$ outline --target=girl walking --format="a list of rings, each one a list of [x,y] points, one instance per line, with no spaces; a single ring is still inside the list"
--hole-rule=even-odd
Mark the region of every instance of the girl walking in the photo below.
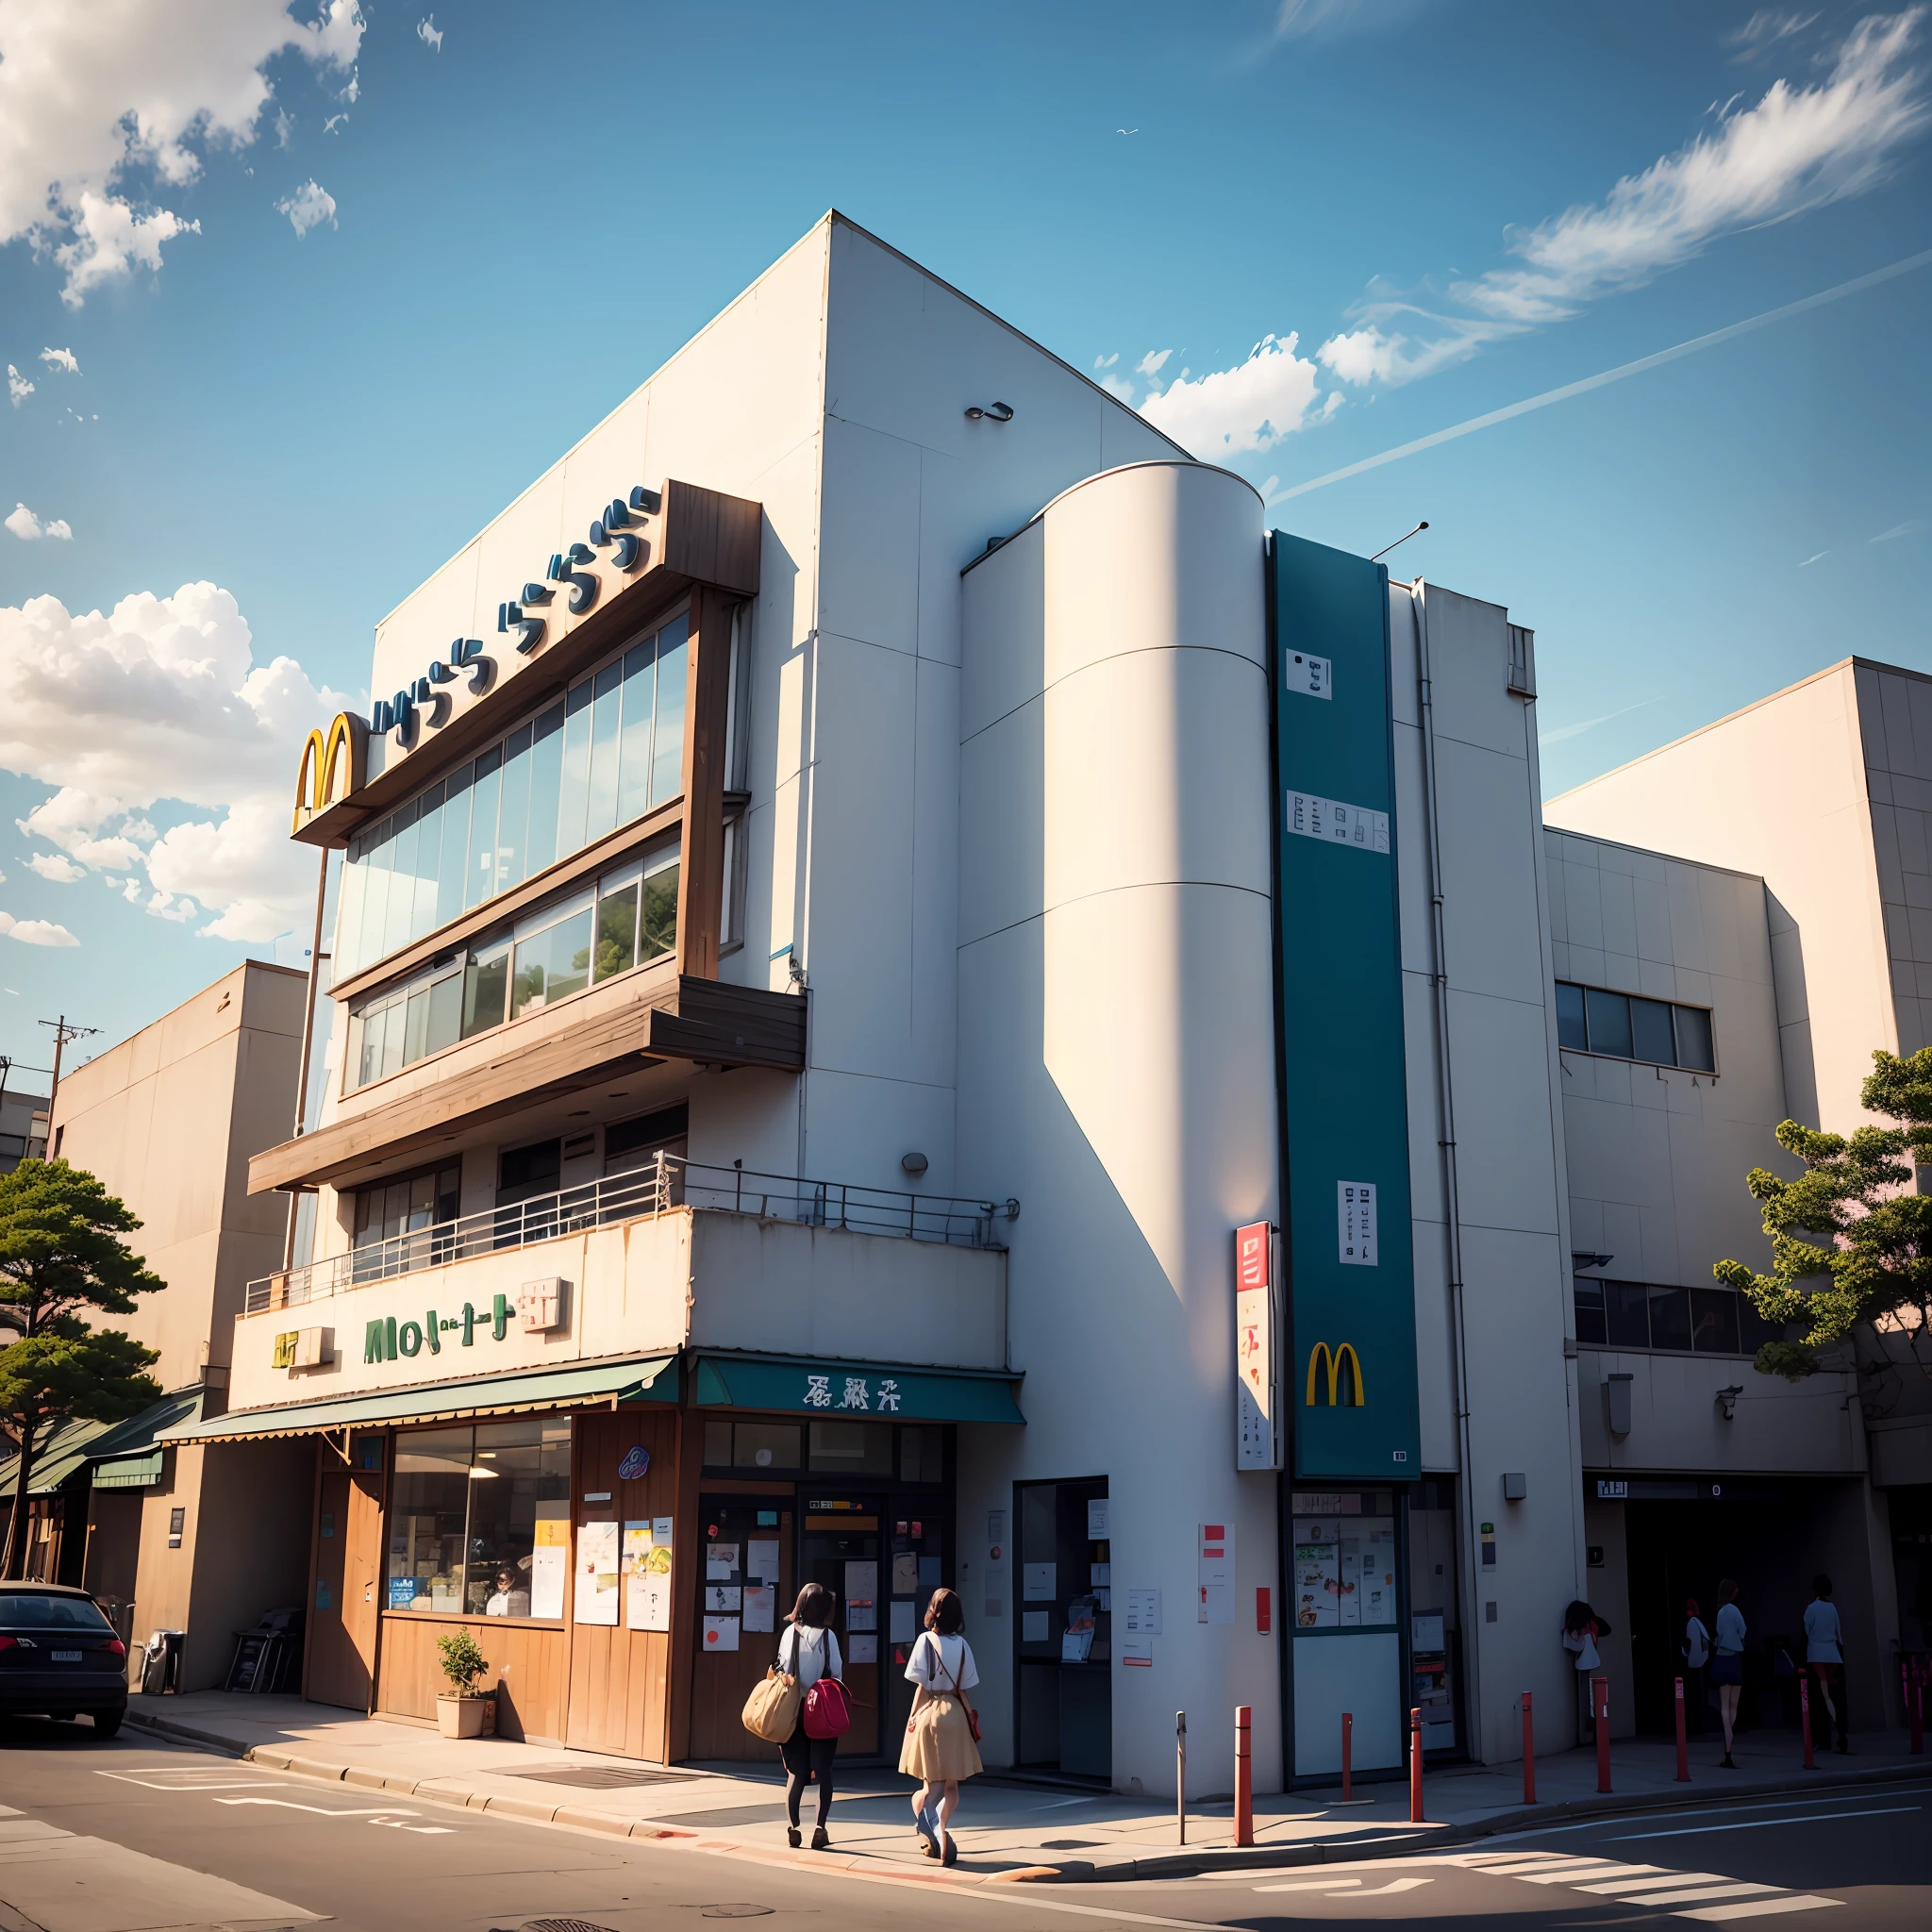
[[[836,1614],[835,1598],[824,1585],[808,1583],[800,1591],[778,1647],[776,1670],[795,1676],[801,1692],[808,1694],[821,1677],[842,1680],[842,1658],[836,1635],[829,1627]],[[787,1777],[788,1839],[792,1848],[801,1842],[801,1804],[807,1780],[815,1780],[818,1787],[817,1819],[811,1840],[811,1849],[828,1849],[827,1821],[833,1794],[833,1769],[838,1740],[836,1737],[808,1738],[805,1726],[804,1701],[802,1696],[798,1721],[790,1738],[779,1748]]]
[[[1736,1602],[1739,1587],[1734,1579],[1724,1578],[1719,1585],[1720,1606],[1715,1618],[1714,1650],[1710,1667],[1710,1678],[1717,1690],[1725,1748],[1720,1768],[1737,1769],[1732,1754],[1737,1712],[1743,1680],[1743,1651],[1747,1634],[1745,1620]]]
[[[1573,1600],[1565,1613],[1562,1638],[1563,1647],[1573,1655],[1578,1692],[1578,1735],[1581,1741],[1594,1741],[1595,1720],[1591,1688],[1592,1676],[1602,1671],[1597,1641],[1609,1634],[1610,1625],[1598,1616],[1585,1600]]]
[[[934,1592],[924,1618],[924,1630],[914,1645],[904,1674],[916,1687],[899,1767],[902,1773],[923,1780],[911,1801],[916,1829],[928,1856],[949,1866],[957,1863],[957,1844],[948,1828],[958,1802],[959,1782],[980,1773],[982,1765],[976,1742],[977,1721],[964,1693],[979,1682],[972,1652],[963,1634],[963,1607],[956,1591],[942,1588]]]

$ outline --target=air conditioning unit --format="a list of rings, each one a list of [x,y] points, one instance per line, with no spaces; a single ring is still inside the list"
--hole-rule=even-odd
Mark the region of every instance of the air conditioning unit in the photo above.
[[[275,1367],[293,1370],[325,1366],[332,1360],[332,1328],[311,1327],[276,1335],[273,1363]]]
[[[565,1302],[569,1284],[561,1278],[553,1277],[523,1284],[515,1299],[524,1333],[545,1333],[557,1331],[565,1325]]]

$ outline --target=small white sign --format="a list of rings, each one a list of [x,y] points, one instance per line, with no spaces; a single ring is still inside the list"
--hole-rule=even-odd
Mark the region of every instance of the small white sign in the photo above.
[[[1234,1618],[1235,1549],[1232,1523],[1198,1525],[1198,1623],[1208,1624],[1232,1624]]]
[[[1387,813],[1291,790],[1286,794],[1285,829],[1293,834],[1386,855],[1390,852],[1390,821]]]
[[[1029,1563],[1023,1565],[1023,1596],[1024,1601],[1051,1601],[1056,1597],[1057,1563]]]
[[[1125,1604],[1124,1632],[1128,1635],[1146,1638],[1161,1634],[1161,1591],[1158,1589],[1129,1589],[1124,1591]]]
[[[1340,1261],[1345,1265],[1376,1266],[1379,1260],[1375,1184],[1367,1182],[1338,1181],[1338,1230]]]
[[[1332,698],[1332,660],[1294,651],[1284,651],[1283,687],[1288,692],[1325,699]]]
[[[1087,1504],[1087,1533],[1090,1540],[1105,1541],[1109,1539],[1108,1517],[1108,1498],[1102,1497],[1090,1499]]]
[[[733,1616],[705,1615],[702,1620],[702,1646],[708,1652],[737,1651],[740,1647],[740,1619]]]

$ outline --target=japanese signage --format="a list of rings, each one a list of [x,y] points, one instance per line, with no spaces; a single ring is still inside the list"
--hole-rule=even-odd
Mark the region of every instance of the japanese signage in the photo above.
[[[1199,1525],[1197,1549],[1198,1587],[1197,1622],[1206,1624],[1233,1624],[1234,1616],[1235,1547],[1232,1523]]]
[[[706,1356],[699,1360],[692,1383],[697,1404],[790,1412],[824,1420],[946,1421],[1022,1421],[1013,1400],[1013,1382],[1006,1377],[937,1374],[870,1364]]]
[[[1277,903],[1281,927],[1287,1326],[1284,1382],[1291,1395],[1293,1471],[1313,1483],[1414,1476],[1420,1460],[1403,997],[1400,958],[1387,571],[1361,558],[1277,532],[1271,538],[1281,826]],[[1310,663],[1322,659],[1322,703],[1309,704]]]
[[[1271,1224],[1259,1223],[1238,1228],[1235,1238],[1236,1293],[1237,1469],[1247,1471],[1270,1471],[1281,1468],[1281,1440],[1276,1363],[1274,1233]]]

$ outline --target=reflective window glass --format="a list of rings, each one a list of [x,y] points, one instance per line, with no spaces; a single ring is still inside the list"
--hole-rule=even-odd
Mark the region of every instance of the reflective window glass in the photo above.
[[[634,876],[612,891],[601,891],[597,902],[595,972],[599,980],[629,969],[636,962],[638,908],[641,882]]]
[[[1602,1281],[1578,1276],[1574,1278],[1576,1336],[1579,1342],[1605,1344],[1607,1340],[1606,1318],[1604,1285]]]
[[[1576,1051],[1588,1050],[1583,988],[1569,983],[1557,982],[1555,989],[1557,1007],[1559,1047]]]
[[[589,983],[593,923],[593,908],[588,904],[516,943],[511,990],[511,1017],[553,1003],[583,990]]]
[[[381,957],[385,942],[390,865],[390,842],[394,822],[386,819],[367,837],[363,865],[365,883],[358,959],[363,966]]]
[[[618,821],[620,735],[623,669],[621,658],[605,667],[594,678],[590,753],[586,841],[595,840],[613,830]]]
[[[390,873],[383,948],[385,954],[395,951],[409,941],[414,904],[417,840],[416,806],[412,803],[394,813],[390,843]]]
[[[673,952],[676,946],[679,862],[675,860],[648,874],[643,881],[639,960],[646,962]]]
[[[1633,1058],[1664,1065],[1675,1065],[1675,1050],[1670,1005],[1662,1002],[1633,997],[1629,1002]]]
[[[381,1058],[377,1077],[386,1078],[402,1070],[405,1037],[406,1003],[397,998],[386,1004],[381,1012],[382,1027]]]
[[[1715,1072],[1715,1063],[1710,1013],[1707,1009],[1679,1006],[1673,1010],[1675,1023],[1676,1063],[1683,1067],[1705,1072]]]
[[[425,1052],[433,1054],[452,1044],[460,1037],[464,987],[464,974],[452,971],[437,980],[429,988]]]
[[[533,1614],[533,1595],[540,1613],[561,1615],[560,1587],[556,1604],[545,1604],[542,1579],[532,1590],[536,1524],[540,1518],[568,1515],[571,1426],[567,1418],[478,1424],[469,1479],[469,1519],[465,1547],[468,1566],[463,1591],[465,1611],[489,1617],[526,1618]]]
[[[419,803],[416,849],[411,873],[411,907],[408,923],[408,939],[413,941],[438,925],[439,874],[445,804],[445,785],[440,781],[427,790]]]
[[[631,650],[623,660],[622,731],[618,823],[627,823],[647,810],[650,801],[657,643],[655,638]]]
[[[1650,1347],[1661,1350],[1690,1350],[1691,1346],[1691,1322],[1689,1291],[1674,1287],[1652,1287],[1649,1294]]]
[[[1591,989],[1586,991],[1586,999],[1590,1049],[1592,1053],[1627,1058],[1632,1057],[1632,1039],[1628,998],[1623,994]]]
[[[679,794],[682,787],[682,754],[686,698],[687,619],[681,616],[659,632],[651,800],[655,807]]]
[[[1607,1280],[1603,1285],[1605,1291],[1608,1346],[1615,1347],[1646,1348],[1650,1345],[1648,1290],[1641,1284]]]
[[[465,1536],[475,1431],[468,1427],[410,1431],[398,1437],[388,1516],[387,1608],[453,1611],[464,1609]]]
[[[341,980],[358,969],[362,956],[360,923],[367,870],[359,861],[361,841],[352,840],[344,865],[341,869],[333,948],[335,976]]]
[[[1753,1355],[1766,1342],[1783,1339],[1783,1326],[1765,1320],[1747,1296],[1739,1295],[1737,1301],[1740,1353]]]
[[[423,1058],[427,1049],[427,1037],[431,991],[426,984],[416,988],[409,992],[405,1003],[405,1031],[402,1064],[408,1065]]]
[[[1738,1295],[1729,1290],[1691,1289],[1690,1292],[1691,1310],[1691,1345],[1696,1351],[1736,1355],[1739,1351]]]
[[[457,918],[466,908],[465,887],[468,854],[473,765],[466,764],[446,780],[442,836],[437,874],[435,924],[440,926]]]
[[[526,725],[511,735],[505,742],[500,792],[495,877],[495,890],[501,892],[521,882],[525,875],[530,800],[532,726]]]
[[[498,810],[501,778],[502,749],[499,745],[478,757],[474,767],[467,873],[464,890],[466,908],[490,896],[495,874]]]
[[[507,939],[474,952],[463,974],[462,1018],[461,1034],[466,1039],[503,1023],[508,978],[510,945]]]
[[[560,700],[539,716],[534,724],[531,756],[530,800],[525,876],[533,876],[553,863],[559,855],[558,828],[561,778],[565,705]]]
[[[577,849],[584,843],[589,791],[592,688],[587,681],[574,688],[567,697],[563,733],[562,766],[558,819],[558,853],[560,858]]]

